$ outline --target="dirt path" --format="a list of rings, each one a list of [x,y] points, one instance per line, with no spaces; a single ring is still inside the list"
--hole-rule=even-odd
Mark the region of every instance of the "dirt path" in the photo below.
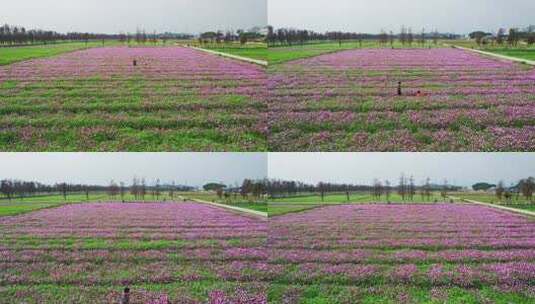
[[[264,218],[268,218],[268,213],[239,207],[222,204],[206,201],[198,199],[179,197],[182,199],[186,201],[191,201],[203,204],[206,204],[222,208],[236,211],[244,213],[262,217]]]
[[[454,45],[444,44],[448,46],[459,49],[477,53],[484,55],[493,57],[506,60],[511,61],[522,63],[530,65],[535,66],[535,61],[513,57],[497,54],[490,52],[467,48]]]
[[[190,46],[189,48],[200,51],[212,54],[219,56],[225,57],[238,60],[247,62],[252,63],[263,66],[268,66],[268,62],[266,61],[254,59],[236,55],[211,50]]]
[[[477,201],[468,199],[463,199],[458,197],[454,197],[452,196],[449,198],[456,200],[470,203],[480,205],[486,206],[498,209],[509,211],[516,213],[520,213],[521,214],[535,217],[535,212],[531,211],[513,208],[504,206],[487,203]]]

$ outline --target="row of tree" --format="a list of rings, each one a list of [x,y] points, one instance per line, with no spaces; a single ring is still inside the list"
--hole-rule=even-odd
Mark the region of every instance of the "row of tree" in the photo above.
[[[496,33],[493,33],[481,31],[476,31],[469,34],[470,38],[476,41],[479,46],[493,45],[494,46],[502,46],[507,45],[510,47],[516,47],[522,40],[529,46],[535,45],[535,25],[531,25],[524,29],[514,28],[510,28],[508,32],[505,28],[499,28]]]
[[[30,197],[60,194],[67,200],[68,195],[84,193],[89,200],[90,193],[100,193],[105,192],[113,198],[117,198],[120,196],[123,200],[126,193],[130,193],[136,199],[144,200],[146,195],[151,194],[158,199],[163,192],[167,192],[173,199],[176,192],[181,192],[194,190],[192,186],[177,185],[173,182],[169,184],[162,185],[159,179],[155,181],[152,185],[148,185],[144,178],[136,178],[135,176],[131,185],[127,185],[123,182],[117,183],[112,180],[109,185],[105,186],[99,185],[89,185],[65,183],[57,183],[53,185],[47,185],[42,183],[30,181],[25,181],[6,179],[0,181],[0,191],[4,199],[12,200],[13,199],[22,199]]]
[[[24,27],[5,24],[5,25],[0,26],[0,46],[15,46],[33,44],[47,44],[65,41],[79,41],[86,42],[90,40],[99,40],[118,39],[120,35],[114,35],[90,33],[70,32],[72,33],[59,33],[55,31],[36,29],[28,30]]]
[[[211,191],[216,192],[219,199],[229,199],[233,196],[236,200],[239,194],[244,200],[256,201],[260,200],[265,193],[265,180],[260,180],[244,179],[241,186],[231,187],[221,183],[209,183],[204,185],[203,188],[206,191]]]
[[[389,180],[382,181],[375,179],[372,185],[365,185],[341,183],[335,183],[321,182],[317,184],[309,184],[295,181],[273,180],[264,180],[267,195],[273,198],[308,196],[312,194],[319,194],[322,199],[328,194],[333,193],[345,193],[349,197],[352,192],[368,192],[374,197],[380,199],[384,194],[388,200],[392,192],[397,192],[403,200],[413,200],[415,195],[418,193],[423,197],[431,198],[433,192],[440,192],[445,199],[448,192],[460,190],[460,187],[448,185],[446,179],[441,185],[431,184],[429,177],[422,184],[417,185],[413,177],[401,174],[398,185],[392,185]]]
[[[480,182],[473,185],[472,188],[475,191],[493,191],[498,200],[501,201],[510,202],[514,199],[519,200],[521,196],[531,203],[533,200],[533,194],[535,191],[535,177],[529,177],[519,181],[519,182],[508,187],[506,187],[503,181],[498,182],[498,184],[493,184],[484,182]]]
[[[444,33],[440,33],[436,30],[427,34],[424,28],[419,34],[414,34],[411,28],[403,26],[400,32],[396,34],[391,31],[388,33],[383,30],[378,34],[334,31],[330,32],[320,33],[310,30],[306,30],[283,28],[275,29],[269,25],[266,39],[269,46],[283,46],[300,45],[308,43],[330,41],[336,41],[341,44],[345,41],[351,41],[376,40],[383,44],[390,42],[392,46],[397,39],[403,45],[411,45],[416,42],[423,44],[428,40],[432,40],[435,44],[440,39],[459,39],[459,35]]]
[[[245,199],[251,198],[258,200],[265,195],[275,198],[307,196],[313,194],[319,194],[323,200],[326,195],[334,193],[345,193],[349,197],[352,192],[369,192],[374,198],[381,199],[384,195],[388,201],[392,192],[397,192],[401,199],[412,201],[417,194],[430,200],[433,192],[439,192],[443,198],[447,197],[448,192],[461,190],[461,187],[449,185],[446,179],[441,185],[432,184],[429,178],[425,179],[421,184],[417,184],[412,176],[401,174],[397,185],[392,185],[388,179],[383,181],[375,179],[371,185],[321,182],[317,184],[309,184],[297,181],[290,181],[271,179],[258,180],[246,179],[242,182],[241,186],[229,187],[221,183],[209,183],[203,186],[204,191],[215,191],[220,198],[227,198],[239,195]],[[136,199],[144,200],[146,196],[150,194],[158,200],[162,193],[167,193],[172,200],[177,192],[185,192],[195,190],[193,186],[175,185],[175,182],[162,184],[158,178],[153,184],[149,185],[144,178],[134,177],[131,184],[127,185],[123,182],[118,183],[112,180],[108,186],[59,183],[48,185],[37,182],[6,179],[0,181],[0,192],[5,199],[11,200],[15,198],[22,199],[42,195],[60,194],[66,199],[69,194],[76,193],[84,193],[88,199],[91,192],[106,192],[110,197],[123,199],[128,192]],[[509,202],[522,196],[532,203],[535,190],[535,178],[530,177],[521,180],[515,185],[506,188],[502,180],[497,184],[479,183],[472,185],[473,189],[477,191],[488,191],[494,188],[495,194],[498,200]]]
[[[250,31],[238,30],[235,32],[231,31],[227,31],[224,33],[221,31],[212,31],[203,33],[199,36],[198,41],[201,45],[212,44],[220,45],[226,43],[238,42],[243,45],[250,41],[263,41],[265,37],[261,33],[257,31]]]
[[[170,40],[174,39],[177,40],[181,40],[192,39],[194,36],[189,34],[173,33],[168,32],[164,33],[158,33],[155,31],[151,33],[147,33],[147,31],[143,29],[138,28],[134,34],[130,33],[120,33],[116,38],[121,42],[130,44],[133,40],[138,44],[145,44],[149,43],[156,44],[161,41],[165,44]]]
[[[504,201],[511,204],[513,199],[519,200],[521,195],[529,202],[533,202],[533,194],[535,190],[535,178],[530,177],[525,179],[520,180],[517,185],[509,187],[505,187],[503,181],[500,181],[495,187],[495,195],[499,201]]]

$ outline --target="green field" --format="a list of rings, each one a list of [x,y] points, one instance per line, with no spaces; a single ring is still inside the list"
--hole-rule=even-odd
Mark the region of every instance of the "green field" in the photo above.
[[[490,193],[479,193],[473,192],[467,193],[463,193],[452,193],[452,196],[458,197],[462,199],[467,199],[487,203],[505,206],[508,207],[526,210],[535,211],[535,202],[530,202],[520,195],[517,200],[516,195],[514,195],[510,203],[506,202],[505,199],[499,200],[494,194]]]
[[[506,56],[529,60],[535,60],[535,48],[533,49],[502,49],[490,50],[490,52]]]
[[[374,198],[370,193],[350,193],[350,200],[348,200],[346,194],[333,194],[327,195],[326,194],[322,202],[320,194],[304,196],[298,196],[274,199],[270,199],[268,205],[268,212],[269,216],[277,216],[286,214],[299,212],[315,208],[329,205],[348,204],[375,203],[385,203],[390,202],[395,204],[441,202],[445,201],[441,197],[439,193],[432,193],[430,200],[423,198],[417,193],[412,200],[403,200],[399,194],[395,193],[391,193],[388,201],[384,195],[379,199]]]
[[[256,42],[251,42],[244,45],[237,42],[227,43],[219,43],[199,44],[198,41],[193,41],[183,41],[178,44],[185,45],[192,45],[196,47],[203,48],[209,50],[215,51],[248,58],[259,60],[267,61],[268,53],[268,49],[266,43]]]
[[[340,51],[362,48],[381,48],[379,47],[391,48],[390,42],[385,46],[380,46],[378,42],[373,40],[365,40],[361,43],[357,41],[347,41],[342,43],[341,45],[337,42],[311,43],[300,45],[270,47],[268,53],[268,60],[269,64],[277,64],[295,60],[313,57],[324,54],[332,53]],[[404,46],[396,40],[393,46],[395,48],[408,48],[408,45]],[[433,43],[427,42],[425,47],[434,47]],[[419,44],[415,43],[411,46],[414,48],[420,48]]]
[[[478,46],[475,41],[471,40],[459,40],[455,41],[443,42],[451,45],[455,45],[467,48],[471,48],[493,53],[506,56],[529,60],[535,60],[535,46],[528,47],[527,45],[521,44],[517,47],[491,46]]]
[[[74,42],[72,43],[62,43],[43,45],[6,48],[0,48],[0,65],[6,65],[21,61],[40,58],[50,57],[65,53],[83,49],[102,46],[102,42],[91,42],[87,43],[81,42]],[[104,44],[108,46],[114,43],[109,41]]]
[[[95,201],[109,197],[105,194],[91,194],[89,200],[87,200],[85,194],[73,194],[67,196],[67,200],[60,195],[54,195],[31,197],[20,199],[21,198],[16,198],[11,201],[4,199],[0,201],[0,216],[9,216],[21,214],[41,209],[61,206],[65,204]]]
[[[230,47],[232,48],[228,48],[222,47],[224,48],[208,48],[211,50],[230,54],[249,58],[258,60],[262,60],[266,61],[268,56],[268,52],[267,48],[263,47],[254,47],[236,48]]]
[[[277,64],[299,59],[307,58],[329,53],[345,50],[360,48],[360,44],[357,42],[345,42],[341,46],[337,43],[327,43],[309,44],[293,46],[283,47],[279,47],[269,48],[268,56],[267,56],[269,64]],[[363,48],[365,44],[370,44],[370,42],[363,42]]]
[[[23,198],[14,198],[10,201],[6,199],[0,200],[0,216],[11,216],[30,212],[41,209],[56,207],[67,204],[93,202],[121,201],[122,200],[120,196],[112,197],[105,193],[89,193],[89,200],[84,193],[77,193],[75,194],[68,194],[65,200],[61,194],[46,195]],[[147,194],[144,199],[147,201],[170,201],[171,199],[167,193],[163,193],[157,198],[151,194]],[[126,192],[123,200],[128,202],[137,201],[134,196]]]
[[[256,201],[253,199],[244,199],[241,195],[236,196],[232,196],[226,199],[220,199],[215,192],[189,192],[180,194],[180,195],[186,199],[197,199],[232,206],[249,209],[262,212],[268,212],[268,206],[267,202],[263,201]]]
[[[41,209],[57,207],[67,204],[94,202],[123,201],[119,195],[112,197],[105,193],[90,193],[88,200],[85,194],[80,193],[68,194],[66,200],[59,194],[38,196],[23,198],[13,198],[12,201],[5,199],[0,200],[0,216],[10,216],[27,213]],[[220,203],[263,212],[267,212],[267,202],[252,202],[244,200],[240,197],[236,200],[233,199],[229,201],[219,200],[215,194],[203,192],[196,193],[192,192],[184,193],[176,192],[173,200],[167,192],[163,192],[157,198],[150,193],[145,196],[145,201],[153,202],[160,201],[169,201],[186,199],[198,199]],[[125,193],[124,197],[124,201],[129,202],[140,201],[129,193]]]
[[[71,52],[40,60],[23,62],[3,68],[0,81],[0,151],[113,151],[263,151],[267,149],[266,136],[260,126],[265,104],[264,87],[265,76],[261,67],[181,47],[174,43],[168,42],[165,47],[154,47],[160,44],[131,45],[115,44],[120,47],[96,47],[80,52]],[[0,52],[15,52],[17,60],[28,59],[26,48],[0,49]],[[47,55],[65,52],[82,44],[57,44],[55,52],[48,50]],[[133,67],[133,57],[139,58],[139,64]],[[44,48],[30,46],[31,50]]]

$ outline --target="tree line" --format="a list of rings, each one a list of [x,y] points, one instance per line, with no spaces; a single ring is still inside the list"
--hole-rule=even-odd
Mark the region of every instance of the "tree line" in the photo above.
[[[535,190],[535,178],[530,177],[520,180],[516,185],[509,187],[505,187],[504,182],[500,181],[495,187],[495,195],[499,201],[504,201],[509,204],[513,202],[513,200],[519,201],[520,197],[523,196],[528,202],[533,203],[533,194]]]
[[[90,33],[73,32],[67,33],[59,33],[55,31],[38,29],[27,30],[25,27],[5,24],[5,25],[0,26],[0,46],[15,46],[37,44],[46,44],[67,41],[79,41],[86,42],[90,40],[114,39],[118,39],[119,35],[114,35]]]
[[[502,46],[517,47],[521,41],[525,42],[529,46],[535,45],[535,25],[530,25],[524,29],[514,28],[510,28],[507,32],[507,30],[503,28],[499,28],[495,33],[486,32],[482,31],[475,31],[469,34],[469,38],[474,39],[478,46],[485,46],[489,45],[494,46]]]
[[[389,180],[383,180],[375,179],[371,185],[354,184],[346,183],[338,183],[320,182],[316,184],[310,184],[296,181],[274,180],[264,180],[267,195],[272,198],[280,198],[319,195],[323,201],[325,195],[334,194],[345,194],[348,198],[354,192],[368,192],[374,197],[379,199],[384,196],[388,200],[391,194],[395,192],[399,194],[402,200],[413,200],[416,195],[430,199],[433,192],[440,192],[445,199],[448,192],[461,190],[461,187],[449,185],[446,179],[441,185],[431,184],[429,177],[422,184],[417,184],[412,176],[407,176],[402,173],[397,185],[392,184]]]
[[[22,26],[5,24],[0,26],[0,46],[16,46],[42,44],[47,44],[61,42],[72,42],[70,41],[86,42],[94,40],[118,40],[122,42],[128,42],[135,41],[141,44],[161,40],[165,42],[171,39],[190,39],[194,36],[189,34],[171,33],[168,32],[164,33],[148,33],[144,30],[139,29],[134,33],[105,34],[76,32],[62,33],[50,30],[36,29],[29,30]]]
[[[237,199],[239,195],[245,200],[255,200],[257,201],[262,199],[266,192],[265,185],[265,181],[263,180],[244,179],[241,186],[231,187],[221,183],[209,183],[204,185],[203,188],[206,191],[214,191],[219,199],[228,199],[232,198]]]
[[[224,33],[221,31],[212,31],[201,33],[199,36],[198,41],[200,45],[213,44],[220,45],[226,43],[238,42],[242,45],[246,44],[250,41],[263,41],[265,37],[261,33],[257,31],[252,31],[238,30],[236,31],[227,31]]]
[[[144,200],[146,195],[151,194],[159,199],[159,195],[165,191],[171,194],[178,192],[193,191],[194,187],[182,185],[177,185],[173,182],[169,184],[161,184],[158,178],[154,183],[149,185],[144,178],[139,178],[135,177],[130,185],[127,185],[123,182],[118,183],[112,180],[109,185],[95,185],[75,184],[63,182],[50,185],[32,181],[25,181],[10,179],[4,179],[0,181],[0,192],[4,199],[10,200],[17,199],[21,199],[38,196],[61,195],[66,200],[69,195],[76,194],[85,194],[88,199],[91,193],[106,193],[114,199],[120,196],[123,200],[125,193],[131,193],[134,198]]]
[[[360,43],[364,40],[376,40],[383,44],[391,43],[393,45],[394,41],[398,41],[405,45],[411,45],[415,42],[419,42],[423,41],[432,40],[437,43],[439,39],[458,39],[460,35],[445,33],[440,33],[436,30],[432,32],[428,33],[424,29],[417,34],[413,33],[413,29],[403,26],[399,33],[387,32],[383,30],[378,34],[334,31],[319,33],[311,30],[301,29],[282,28],[276,29],[272,26],[268,26],[266,39],[269,47],[300,45],[316,42],[330,42],[334,41],[341,44],[346,41],[356,41]]]

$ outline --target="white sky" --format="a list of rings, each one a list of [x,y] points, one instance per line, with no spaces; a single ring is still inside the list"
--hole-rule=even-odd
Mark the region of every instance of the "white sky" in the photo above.
[[[129,184],[134,176],[143,177],[150,183],[160,178],[162,183],[176,181],[177,184],[186,184],[192,186],[201,186],[208,182],[222,182],[228,185],[242,182],[244,178],[261,179],[267,177],[267,156],[263,153],[0,153],[0,179],[9,178],[43,182],[49,184],[65,181],[75,183],[108,185],[111,179],[117,182],[123,181]]]
[[[398,32],[403,24],[418,32],[425,27],[428,31],[436,29],[443,32],[467,33],[477,29],[494,31],[500,27],[524,27],[535,23],[535,0],[387,0],[268,0],[268,23],[276,27],[284,27],[305,28],[323,32],[329,30],[337,30],[359,32],[378,33],[382,28]]]
[[[493,183],[503,180],[508,184],[529,176],[535,176],[535,153],[268,153],[199,153],[0,153],[0,179],[7,178],[38,181],[46,183],[66,182],[107,185],[111,179],[130,183],[134,176],[145,177],[149,183],[159,177],[163,183],[174,181],[179,184],[187,184],[193,186],[200,186],[208,182],[221,182],[228,184],[242,183],[243,178],[262,179],[267,177],[315,183],[322,181],[345,183],[370,184],[374,178],[387,179],[396,184],[401,173],[414,176],[417,182],[422,182],[426,177],[430,177],[434,183],[442,183],[445,177],[452,183],[463,186],[469,186],[476,182],[485,181]]]
[[[248,28],[255,26],[265,26],[267,21],[267,0],[119,0],[18,0],[14,1],[2,0],[0,4],[0,23],[6,23],[24,26],[28,28],[38,28],[54,30],[61,32],[73,31],[106,33],[135,32],[137,27],[145,28],[148,32],[159,31],[198,33],[210,30],[218,29],[222,30]]]
[[[470,186],[476,182],[485,181],[493,183],[503,180],[508,184],[530,176],[535,176],[535,153],[270,153],[268,160],[268,170],[270,178],[301,181],[315,184],[321,181],[326,181],[342,183],[371,184],[374,178],[387,179],[393,184],[397,184],[401,173],[414,176],[416,182],[421,183],[427,177],[431,178],[433,183],[442,183],[445,177],[452,184],[463,186]]]

